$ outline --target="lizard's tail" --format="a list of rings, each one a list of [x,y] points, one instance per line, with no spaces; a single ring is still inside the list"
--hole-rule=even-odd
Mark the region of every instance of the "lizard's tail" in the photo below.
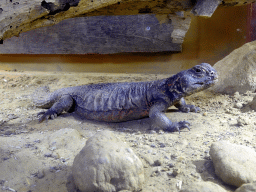
[[[51,96],[50,91],[48,86],[44,86],[42,87],[41,87],[35,90],[35,91],[31,96],[31,98],[35,106],[43,108],[47,108],[51,107],[52,103],[50,97]]]

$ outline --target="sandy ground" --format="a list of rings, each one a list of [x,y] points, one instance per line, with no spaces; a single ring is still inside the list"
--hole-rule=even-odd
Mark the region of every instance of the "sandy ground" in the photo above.
[[[146,180],[142,192],[155,191],[178,191],[196,181],[211,181],[219,184],[229,191],[235,191],[234,187],[226,185],[215,175],[213,165],[209,155],[209,148],[213,142],[220,140],[228,140],[233,143],[256,147],[255,138],[256,134],[255,119],[255,113],[246,104],[253,99],[254,93],[249,93],[242,95],[236,94],[232,96],[203,92],[191,96],[186,99],[188,103],[201,107],[201,113],[180,113],[173,107],[166,113],[169,118],[174,121],[188,120],[191,124],[191,131],[185,129],[180,132],[168,133],[155,129],[151,129],[148,118],[122,123],[101,123],[82,119],[73,114],[64,114],[53,120],[49,120],[39,124],[36,114],[44,110],[35,107],[29,98],[37,87],[48,85],[52,91],[64,87],[93,83],[153,80],[168,77],[164,75],[124,74],[68,73],[57,73],[6,71],[0,71],[0,146],[0,191],[37,192],[73,192],[77,191],[74,186],[71,172],[71,168],[75,155],[82,149],[87,139],[99,131],[110,130],[125,140],[142,160],[145,168]],[[154,161],[154,165],[148,165]]]

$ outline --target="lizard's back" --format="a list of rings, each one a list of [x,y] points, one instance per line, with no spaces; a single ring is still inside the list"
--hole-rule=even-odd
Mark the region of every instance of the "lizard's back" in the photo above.
[[[153,94],[149,92],[151,87],[155,87],[154,84],[159,83],[159,81],[154,81],[150,82],[142,82],[120,83],[96,84],[65,88],[58,90],[52,94],[58,95],[58,97],[64,94],[68,94],[72,97],[74,101],[74,105],[73,107],[75,112],[88,119],[93,119],[101,121],[114,122],[124,121],[142,118],[148,116],[150,106],[149,106],[151,99],[152,101]]]

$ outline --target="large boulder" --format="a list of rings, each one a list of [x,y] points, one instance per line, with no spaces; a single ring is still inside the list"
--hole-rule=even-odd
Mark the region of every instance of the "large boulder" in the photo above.
[[[227,141],[219,141],[212,144],[210,150],[210,155],[212,159],[214,166],[216,175],[220,177],[225,183],[239,187],[244,184],[256,181],[256,152],[251,148],[242,145],[232,144]]]
[[[142,189],[142,185],[144,181],[144,172],[143,165],[139,158],[135,155],[131,148],[125,144],[122,140],[115,136],[112,132],[108,131],[103,131],[98,133],[92,137],[88,139],[85,146],[75,158],[73,164],[72,171],[75,183],[79,190],[83,192],[91,192],[95,191],[100,192],[108,192],[125,190],[134,191],[138,191]]]
[[[243,93],[249,90],[255,90],[256,86],[256,41],[248,43],[230,53],[229,55],[215,64],[214,67],[218,72],[219,76],[219,81],[212,89],[216,91],[221,93],[232,94],[236,92]]]

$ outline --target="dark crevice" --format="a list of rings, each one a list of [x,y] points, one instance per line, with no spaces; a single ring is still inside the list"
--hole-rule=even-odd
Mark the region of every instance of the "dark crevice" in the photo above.
[[[191,0],[191,4],[194,5],[196,5],[197,1],[198,0]]]
[[[139,13],[152,13],[152,12],[151,8],[150,8],[146,6],[147,7],[139,9]]]

